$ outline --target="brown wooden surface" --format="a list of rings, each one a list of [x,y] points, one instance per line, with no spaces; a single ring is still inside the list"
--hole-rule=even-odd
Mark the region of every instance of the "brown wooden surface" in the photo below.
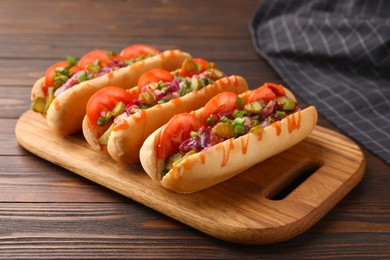
[[[29,108],[29,97],[30,89],[35,80],[43,74],[46,67],[67,55],[79,56],[92,48],[107,48],[118,50],[130,44],[140,42],[150,44],[160,49],[179,48],[218,63],[220,68],[227,72],[241,74],[254,87],[265,81],[281,82],[280,78],[253,49],[248,30],[248,21],[259,1],[200,1],[180,0],[146,1],[142,0],[126,1],[55,1],[1,0],[0,5],[0,202],[0,258],[107,258],[114,257],[247,259],[252,258],[333,258],[371,258],[390,258],[390,166],[363,148],[367,163],[367,168],[362,182],[326,215],[308,231],[286,242],[271,245],[247,246],[228,243],[211,237],[131,200],[31,154],[19,146],[14,135],[14,130],[18,117]],[[320,118],[319,124],[337,130],[328,120]]]

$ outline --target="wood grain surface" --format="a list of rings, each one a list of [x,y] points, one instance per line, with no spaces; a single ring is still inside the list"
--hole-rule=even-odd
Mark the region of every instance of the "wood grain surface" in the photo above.
[[[107,155],[92,149],[80,134],[61,138],[52,133],[42,116],[30,110],[21,116],[15,128],[16,138],[21,145],[34,154],[110,189],[214,237],[230,242],[245,244],[266,244],[284,241],[302,233],[312,226],[351,190],[362,179],[365,168],[365,159],[359,147],[343,136],[332,131],[319,127],[315,128],[309,137],[299,144],[280,154],[255,166],[226,182],[196,193],[184,195],[169,191],[150,179],[139,164],[132,165],[118,164]],[[302,179],[297,185],[293,184]]]
[[[390,259],[390,166],[362,147],[366,160],[366,170],[362,181],[333,208],[307,231],[285,242],[268,245],[240,245],[222,241],[214,238],[141,204],[36,156],[22,148],[17,141],[14,133],[17,120],[30,106],[29,95],[32,84],[43,75],[46,68],[67,55],[79,57],[87,51],[97,48],[106,48],[117,50],[134,43],[150,44],[159,49],[178,48],[198,56],[217,62],[220,68],[229,73],[244,75],[252,89],[266,81],[283,82],[263,58],[257,55],[252,46],[248,28],[249,18],[260,1],[254,0],[200,1],[180,0],[119,0],[107,1],[99,0],[61,1],[38,0],[1,0],[0,5],[0,194],[0,259],[63,258],[117,258],[244,259]],[[326,118],[321,117],[318,124],[339,132]]]

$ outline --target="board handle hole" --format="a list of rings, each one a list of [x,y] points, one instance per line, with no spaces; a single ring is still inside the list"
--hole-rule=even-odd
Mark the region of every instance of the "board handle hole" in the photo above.
[[[305,160],[295,167],[294,166],[295,170],[290,172],[285,175],[282,181],[278,182],[278,184],[272,187],[271,186],[266,195],[266,198],[273,200],[282,200],[286,197],[298,187],[315,172],[322,167],[323,163],[309,160]]]

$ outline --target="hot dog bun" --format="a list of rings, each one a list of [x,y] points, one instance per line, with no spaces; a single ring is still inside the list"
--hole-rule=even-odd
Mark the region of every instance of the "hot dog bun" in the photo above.
[[[128,88],[136,85],[141,74],[153,68],[163,68],[170,71],[179,68],[185,59],[191,56],[187,53],[177,50],[168,50],[154,56],[130,65],[99,77],[80,83],[65,91],[53,100],[47,112],[46,117],[48,125],[57,135],[62,136],[68,135],[82,130],[82,123],[85,113],[87,103],[89,99],[94,93],[103,88],[110,85],[114,85],[121,88]],[[43,96],[42,85],[45,79],[43,77],[35,83],[32,90],[31,97],[33,99],[39,96]]]
[[[155,147],[161,132],[164,126],[152,133],[145,141],[140,151],[140,160],[143,167],[147,174],[154,180],[160,183],[164,187],[179,193],[192,193],[212,186],[222,182],[230,178],[260,162],[281,152],[291,147],[301,141],[308,136],[315,126],[317,121],[317,112],[315,107],[312,106],[294,113],[279,121],[269,126],[265,127],[261,133],[250,133],[234,139],[232,138],[218,144],[208,149],[194,154],[182,160],[162,178],[161,172],[164,168],[164,159],[158,160]],[[203,112],[203,108],[194,112],[196,116],[200,118]],[[291,97],[291,92],[286,91],[287,95]]]
[[[159,104],[155,106],[138,112],[121,121],[119,125],[115,126],[108,139],[107,150],[111,157],[116,161],[122,163],[135,163],[139,161],[139,151],[145,139],[155,130],[167,122],[174,114],[191,111],[202,107],[210,99],[218,93],[225,91],[229,91],[237,93],[242,93],[248,89],[247,83],[242,77],[233,75],[233,76],[223,78],[199,90],[169,101],[163,104]],[[89,144],[96,149],[100,147],[98,141],[97,136],[89,126],[88,121],[88,116],[85,116],[83,123],[83,133]]]
[[[168,102],[139,112],[125,119],[123,123],[127,127],[119,127],[114,129],[109,138],[107,149],[108,152],[115,161],[122,163],[134,163],[139,161],[139,151],[144,141],[151,133],[164,124],[174,115],[180,113],[197,109],[206,104],[212,97],[221,92],[225,91],[229,91],[237,93],[242,93],[248,89],[245,79],[239,76],[232,76],[223,78],[204,88]]]

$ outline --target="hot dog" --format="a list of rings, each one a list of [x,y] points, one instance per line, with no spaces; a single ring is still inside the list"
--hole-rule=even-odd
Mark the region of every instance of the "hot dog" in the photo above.
[[[77,63],[73,57],[67,57],[67,60],[55,64],[47,69],[45,76],[36,81],[32,89],[31,96],[33,110],[42,114],[45,116],[49,127],[59,136],[65,136],[80,131],[82,126],[82,121],[85,114],[86,105],[90,97],[97,91],[110,85],[114,85],[121,88],[128,88],[137,84],[139,76],[144,72],[153,68],[161,68],[172,70],[179,68],[184,60],[191,55],[177,50],[169,50],[161,53],[149,46],[137,44],[138,45],[132,45],[124,49],[118,54],[112,51],[100,50],[94,50],[84,55]]]
[[[216,94],[225,91],[231,91],[237,93],[242,93],[248,89],[246,81],[241,76],[226,76],[218,69],[214,63],[210,63],[202,59],[186,59],[180,69],[171,72],[161,69],[153,69],[145,73],[140,77],[138,86],[128,90],[124,90],[113,87],[104,89],[93,95],[87,104],[87,113],[83,122],[83,132],[86,139],[94,148],[108,152],[115,161],[122,163],[134,163],[139,162],[139,150],[146,137],[159,127],[166,123],[174,114],[191,111],[201,107]]]
[[[166,188],[181,193],[192,193],[212,186],[222,182],[234,176],[258,163],[291,147],[306,138],[315,126],[317,121],[317,111],[313,105],[303,109],[299,107],[292,93],[279,84],[267,83],[255,90],[246,92],[239,95],[228,92],[218,94],[213,98],[202,108],[193,112],[175,115],[169,122],[151,134],[145,141],[140,151],[140,160],[144,169],[149,176]]]

